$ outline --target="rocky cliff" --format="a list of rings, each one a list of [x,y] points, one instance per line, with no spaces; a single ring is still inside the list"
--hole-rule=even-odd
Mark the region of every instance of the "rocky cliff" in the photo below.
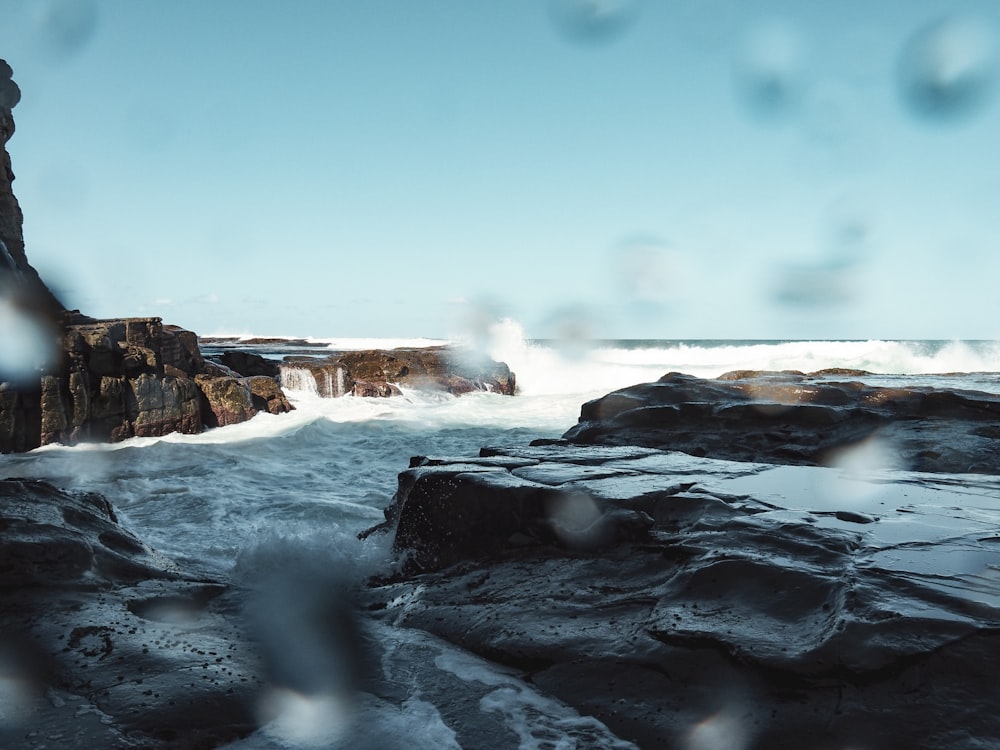
[[[0,289],[0,302],[14,330],[12,337],[27,342],[23,352],[0,351],[0,453],[17,452],[56,442],[71,444],[83,441],[116,441],[135,436],[158,436],[171,432],[198,433],[206,426],[219,426],[247,420],[259,411],[279,413],[292,409],[275,378],[247,377],[204,361],[194,333],[172,326],[164,326],[158,317],[96,320],[74,311],[66,311],[27,261],[22,228],[23,215],[11,186],[14,178],[6,144],[15,131],[11,110],[19,101],[20,91],[11,78],[11,68],[0,59]]]
[[[11,78],[12,72],[10,67],[4,60],[0,60],[0,293],[20,306],[46,318],[56,314],[62,310],[62,306],[41,280],[35,270],[27,261],[22,228],[23,218],[20,207],[12,189],[14,178],[10,157],[6,149],[6,144],[14,133],[15,128],[11,109],[20,101],[20,90]]]

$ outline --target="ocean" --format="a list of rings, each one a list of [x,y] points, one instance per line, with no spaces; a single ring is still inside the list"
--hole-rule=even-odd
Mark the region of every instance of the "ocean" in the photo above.
[[[1000,393],[1000,341],[650,341],[598,341],[586,346],[527,340],[514,323],[498,329],[486,353],[507,363],[517,375],[518,394],[512,397],[480,392],[461,396],[404,390],[403,396],[386,399],[345,397],[325,400],[308,389],[287,390],[295,411],[280,415],[260,414],[248,422],[191,435],[133,439],[113,445],[46,446],[26,454],[0,456],[0,476],[47,479],[59,487],[100,492],[114,504],[123,522],[159,551],[199,574],[241,582],[252,581],[264,568],[313,555],[358,580],[385,568],[389,554],[385,540],[358,541],[357,533],[380,522],[395,489],[397,475],[414,455],[473,456],[484,445],[523,445],[535,438],[556,438],[576,422],[581,404],[615,389],[654,380],[671,370],[709,378],[734,369],[813,371],[834,366],[875,372],[865,380],[880,383],[935,385]],[[286,355],[378,347],[435,345],[443,341],[346,339],[270,340],[264,343],[216,339],[202,344],[207,354],[228,347],[247,349],[278,360]],[[390,717],[409,747],[448,747],[448,733],[432,705],[414,705],[406,716],[396,713]],[[299,747],[295,742],[266,731],[238,747]],[[386,706],[371,708],[376,721],[389,720]],[[554,706],[548,717],[570,709]],[[452,664],[467,657],[452,654]]]

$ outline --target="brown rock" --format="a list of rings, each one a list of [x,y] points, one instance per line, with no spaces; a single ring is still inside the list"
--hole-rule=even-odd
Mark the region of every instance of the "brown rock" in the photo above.
[[[304,388],[303,377],[311,377],[321,397],[336,397],[348,394],[381,397],[401,394],[400,387],[442,391],[457,395],[478,391],[489,391],[506,395],[515,395],[515,377],[507,365],[453,347],[430,347],[426,348],[354,351],[336,354],[326,358],[286,357],[281,376],[283,384],[290,388]]]
[[[279,414],[288,412],[294,409],[274,378],[262,375],[245,378],[243,382],[249,387],[253,407],[258,411],[265,411],[272,414]]]
[[[194,380],[202,395],[203,414],[207,425],[211,427],[231,425],[248,420],[257,413],[249,385],[244,380],[232,377],[213,377],[198,374]]]

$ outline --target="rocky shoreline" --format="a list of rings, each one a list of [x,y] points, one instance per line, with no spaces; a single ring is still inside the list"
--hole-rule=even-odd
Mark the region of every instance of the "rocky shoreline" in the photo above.
[[[406,713],[414,695],[446,710],[441,715],[461,747],[517,747],[520,741],[507,722],[483,708],[504,698],[557,711],[581,747],[648,748],[983,748],[1000,740],[993,666],[1000,655],[1000,579],[996,572],[1000,485],[996,475],[891,471],[864,477],[827,467],[784,461],[780,444],[759,461],[737,461],[632,445],[583,444],[575,427],[564,441],[482,448],[476,456],[414,457],[402,473],[384,524],[367,532],[368,544],[391,540],[398,566],[348,594],[334,584],[306,589],[294,574],[277,587],[286,597],[279,641],[328,637],[360,659],[350,698]],[[66,493],[40,481],[0,481],[0,582],[8,605],[0,621],[8,646],[2,657],[17,686],[20,721],[4,725],[6,747],[37,748],[56,737],[104,747],[219,747],[255,732],[262,724],[261,703],[276,675],[243,584],[194,576],[161,557],[117,522],[111,502],[92,494]],[[298,690],[326,695],[332,670],[321,665]],[[741,379],[766,387],[770,374]],[[900,390],[904,403],[921,391]],[[592,423],[589,403],[580,424]],[[775,426],[766,410],[762,429]]]
[[[366,544],[391,546],[396,558],[377,576],[353,587],[328,569],[292,569],[287,556],[274,558],[270,600],[257,604],[251,583],[199,575],[161,556],[119,520],[112,497],[66,491],[42,481],[0,478],[0,745],[17,750],[59,747],[252,750],[288,746],[262,736],[286,707],[361,718],[336,729],[340,747],[384,749],[401,743],[377,718],[437,712],[442,740],[466,747],[552,746],[567,736],[577,747],[757,750],[844,748],[980,750],[1000,744],[995,666],[1000,658],[998,397],[969,391],[865,386],[859,372],[737,373],[713,382],[673,373],[583,405],[580,422],[558,440],[483,448],[474,456],[415,456],[400,477],[384,523],[366,532]],[[111,441],[236,424],[263,410],[276,415],[291,409],[279,381],[294,376],[324,397],[394,395],[400,384],[459,394],[481,389],[512,395],[516,380],[505,364],[463,357],[448,348],[340,353],[277,362],[231,349],[206,359],[195,334],[153,318],[96,320],[63,308],[27,262],[6,149],[0,167],[0,288],[4,301],[52,340],[52,360],[29,377],[0,378],[0,452],[19,452],[55,442]],[[0,144],[11,136],[18,91],[0,60]],[[523,717],[542,715],[551,723],[532,736]]]

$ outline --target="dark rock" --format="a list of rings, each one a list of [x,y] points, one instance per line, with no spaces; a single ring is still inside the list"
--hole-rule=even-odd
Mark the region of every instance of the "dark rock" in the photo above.
[[[197,433],[204,428],[249,419],[260,407],[276,414],[292,408],[276,384],[245,383],[230,372],[204,362],[195,333],[175,326],[164,326],[158,317],[96,320],[75,310],[67,311],[45,285],[25,257],[22,213],[10,186],[14,178],[5,144],[15,130],[10,110],[20,97],[8,65],[0,59],[0,272],[0,304],[11,307],[37,335],[41,345],[50,340],[49,361],[27,368],[4,369],[7,362],[0,362],[0,453],[27,451],[49,443],[118,440],[136,436],[160,436],[170,432]]]
[[[202,359],[195,334],[175,326],[164,326],[159,318],[91,320],[64,325],[61,364],[39,377],[37,390],[24,386],[0,385],[0,452],[21,451],[56,442],[74,444],[83,441],[117,441],[137,436],[161,436],[171,432],[198,433],[204,428],[228,425],[247,420],[261,410],[277,414],[293,409],[274,378],[246,378]]]
[[[281,364],[273,360],[267,359],[258,354],[239,350],[226,350],[212,358],[215,362],[245,376],[266,376],[276,379],[280,377]]]
[[[400,387],[442,391],[457,395],[478,391],[487,391],[513,396],[516,388],[515,377],[507,365],[453,347],[429,347],[425,348],[356,351],[339,353],[323,358],[300,356],[286,357],[281,372],[282,384],[289,388],[308,388],[313,382],[320,397],[339,397],[347,394],[384,397],[401,394]]]
[[[15,128],[11,110],[20,100],[20,91],[11,78],[12,71],[5,61],[0,60],[0,299],[9,298],[18,306],[36,317],[54,331],[56,318],[64,308],[42,281],[27,259],[22,227],[23,217],[20,207],[12,189],[14,178],[10,157],[6,149],[6,143],[13,136]]]
[[[865,440],[876,439],[893,466],[921,471],[1000,473],[1000,455],[988,430],[1000,420],[1000,396],[968,390],[944,390],[927,387],[875,387],[859,381],[831,381],[829,372],[806,375],[790,373],[736,373],[719,380],[705,380],[674,372],[654,383],[637,385],[614,392],[582,406],[579,423],[564,434],[564,439],[575,444],[633,445],[685,451],[689,454],[739,460],[821,465],[838,463],[844,450],[863,445]]]
[[[257,727],[253,709],[258,696],[260,667],[257,650],[241,622],[231,589],[217,582],[188,576],[120,525],[110,504],[98,494],[63,492],[42,481],[0,480],[0,585],[5,605],[0,610],[0,658],[4,672],[4,713],[0,739],[4,748],[33,748],[44,738],[52,746],[100,748],[178,748],[215,747],[247,735]]]
[[[981,748],[1000,741],[1000,719],[992,708],[1000,696],[993,673],[1000,650],[1000,586],[990,567],[996,541],[995,481],[905,474],[868,486],[868,500],[850,494],[856,483],[827,468],[729,462],[629,446],[544,446],[485,449],[483,458],[421,459],[400,475],[399,490],[387,514],[398,548],[413,561],[397,579],[373,582],[367,606],[387,623],[432,634],[497,663],[639,747],[786,748],[818,747]],[[561,526],[581,527],[619,513],[644,520],[640,530],[616,535],[595,546],[568,544],[554,532]],[[559,497],[590,499],[585,512],[542,500]],[[814,489],[836,481],[844,482],[826,494]]]

